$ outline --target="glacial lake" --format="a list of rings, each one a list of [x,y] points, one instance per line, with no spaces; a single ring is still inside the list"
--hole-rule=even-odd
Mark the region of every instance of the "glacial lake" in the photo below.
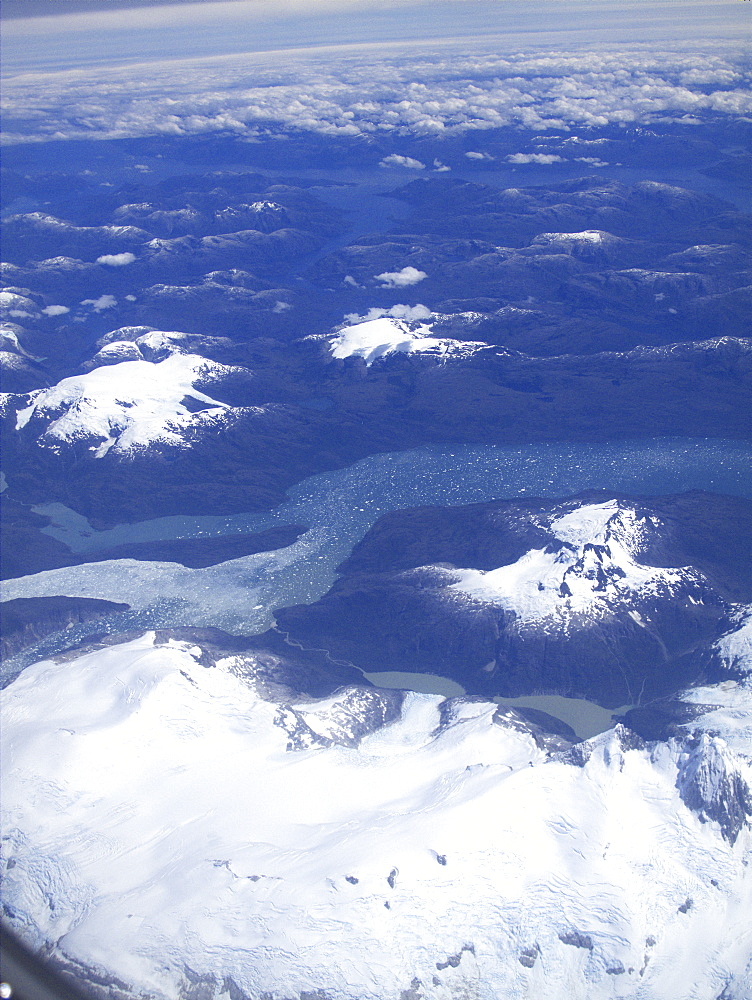
[[[516,446],[436,446],[371,456],[348,467],[308,478],[288,491],[288,501],[271,511],[225,516],[167,517],[95,531],[82,516],[57,503],[34,508],[53,519],[45,531],[81,554],[126,543],[179,538],[206,538],[254,532],[285,524],[305,524],[309,529],[287,548],[238,558],[208,568],[190,569],[176,563],[114,560],[42,572],[3,584],[3,599],[58,595],[100,598],[130,604],[131,611],[84,626],[75,626],[6,661],[4,673],[13,675],[26,664],[69,647],[91,632],[117,632],[184,625],[213,626],[237,634],[257,634],[272,625],[274,609],[316,601],[336,580],[336,568],[383,512],[422,504],[455,505],[521,496],[560,497],[592,488],[655,496],[697,489],[742,496],[752,496],[748,446],[742,442],[713,439],[660,438],[600,443],[553,443]]]
[[[571,727],[580,739],[587,739],[612,727],[613,723],[612,716],[624,714],[631,706],[627,705],[614,709],[607,709],[584,699],[569,698],[557,695],[532,695],[515,698],[494,697],[490,700],[501,706],[516,708],[530,708],[544,712],[564,722]],[[433,674],[392,671],[384,672],[362,672],[364,677],[376,686],[439,695],[448,698],[464,695],[466,691],[459,683],[448,678]]]

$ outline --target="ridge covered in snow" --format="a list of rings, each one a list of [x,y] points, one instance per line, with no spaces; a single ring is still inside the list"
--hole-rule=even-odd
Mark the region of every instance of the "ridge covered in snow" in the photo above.
[[[750,847],[747,826],[732,844],[706,807],[720,759],[728,778],[749,787],[750,765],[715,738],[647,746],[621,726],[563,753],[548,754],[524,727],[512,725],[493,703],[409,693],[397,702],[374,689],[345,688],[317,702],[295,695],[289,703],[267,700],[252,656],[230,655],[207,666],[200,646],[149,634],[129,642],[31,666],[6,691],[3,705],[5,909],[15,927],[36,945],[51,942],[56,956],[90,977],[117,978],[130,992],[176,997],[200,979],[208,996],[320,996],[338,1000],[448,1000],[471,995],[481,1000],[537,996],[558,1000],[628,997],[667,1000],[720,994],[741,997],[749,977],[751,881],[744,862]]]
[[[606,604],[631,597],[633,601],[648,592],[678,584],[694,574],[690,568],[676,569],[654,568],[640,564],[637,558],[649,535],[660,524],[656,518],[641,517],[615,499],[603,503],[580,506],[552,521],[547,529],[556,541],[541,548],[531,549],[513,563],[490,571],[467,569],[458,570],[460,578],[451,588],[475,599],[508,608],[523,620],[590,611],[602,612]],[[634,611],[630,615],[641,625],[639,614]]]
[[[677,699],[680,706],[692,709],[692,720],[683,724],[684,729],[706,733],[712,736],[721,735],[728,746],[748,759],[752,759],[752,607],[748,606],[739,611],[737,626],[723,636],[714,644],[715,650],[730,676],[716,684],[702,684],[682,691]],[[752,814],[752,799],[749,803]]]
[[[431,327],[424,323],[409,323],[397,318],[384,316],[345,327],[330,341],[330,351],[333,358],[361,357],[369,367],[380,358],[393,353],[420,353],[438,357],[442,359],[467,357],[489,345],[479,342],[464,342],[433,337]]]
[[[55,452],[82,441],[98,459],[111,452],[122,454],[160,442],[175,446],[183,445],[186,434],[209,429],[226,420],[233,409],[199,389],[197,385],[216,382],[231,371],[228,367],[195,355],[175,353],[156,363],[140,360],[127,360],[97,368],[85,374],[65,378],[54,387],[31,393],[31,403],[17,412],[16,431],[23,432],[27,428],[36,432],[38,444]],[[122,345],[111,345],[116,352]]]
[[[611,234],[601,230],[585,230],[580,232],[551,232],[541,233],[534,238],[533,244],[580,243],[585,243],[600,244],[604,242],[618,242],[618,239]]]

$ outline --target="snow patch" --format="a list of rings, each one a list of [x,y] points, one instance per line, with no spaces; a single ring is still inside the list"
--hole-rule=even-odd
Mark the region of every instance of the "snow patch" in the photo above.
[[[283,207],[273,201],[265,200],[259,200],[261,201],[256,201],[250,204],[250,209],[255,212],[284,212]]]
[[[706,709],[685,725],[686,730],[720,736],[734,752],[752,761],[752,606],[740,610],[738,627],[729,632],[713,645],[725,668],[741,676],[736,679],[729,679],[716,684],[694,687],[682,692],[679,696],[682,702]],[[752,772],[749,779],[752,784]]]
[[[597,230],[587,230],[582,232],[570,233],[542,233],[535,237],[532,244],[569,243],[584,243],[601,244],[607,241],[611,241],[616,242],[616,238],[609,233]]]
[[[11,316],[19,318],[32,318],[38,316],[38,312],[36,304],[30,298],[18,293],[4,290],[0,292],[0,310],[7,313]]]
[[[727,669],[739,670],[752,675],[752,607],[747,607],[740,612],[738,626],[719,639],[715,647]]]

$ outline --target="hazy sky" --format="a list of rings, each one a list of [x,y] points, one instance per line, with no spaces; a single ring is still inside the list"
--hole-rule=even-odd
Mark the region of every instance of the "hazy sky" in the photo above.
[[[738,0],[516,0],[234,0],[159,3],[138,0],[3,0],[3,69],[5,74],[132,62],[206,56],[304,46],[502,34],[510,44],[549,43],[552,36],[566,36],[566,41],[586,43],[717,37],[747,39],[752,5]]]

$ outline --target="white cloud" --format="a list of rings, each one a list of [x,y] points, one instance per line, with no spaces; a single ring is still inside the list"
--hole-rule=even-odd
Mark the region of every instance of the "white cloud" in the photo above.
[[[425,169],[425,164],[414,158],[407,156],[395,154],[390,154],[382,159],[379,165],[382,167],[400,167],[409,169],[420,170]]]
[[[399,271],[391,272],[384,272],[375,276],[377,280],[382,282],[383,287],[388,288],[398,288],[407,287],[418,283],[427,277],[427,273],[411,266],[406,266]]]
[[[608,162],[600,159],[596,157],[575,157],[576,161],[579,162],[585,163],[593,167],[599,168],[603,167],[608,166]]]
[[[396,304],[387,311],[387,315],[396,318],[403,319],[409,322],[413,322],[428,319],[432,316],[432,312],[425,305],[417,304],[414,306],[410,306],[403,304]]]
[[[437,172],[447,172],[451,170],[451,167],[442,163],[439,159],[434,159],[433,164],[434,170]]]
[[[53,317],[63,315],[69,313],[70,309],[63,305],[50,305],[42,309],[42,312],[49,317]]]
[[[290,303],[280,300],[276,301],[272,311],[277,314],[282,313],[291,309],[292,307]]]
[[[490,154],[485,152],[471,151],[467,151],[464,155],[469,159],[473,160],[486,161],[492,161],[496,158]]]
[[[537,164],[546,165],[556,163],[566,162],[566,159],[556,154],[534,153],[517,153],[506,156],[507,161],[514,164]]]
[[[411,306],[404,304],[396,304],[388,309],[376,307],[371,307],[366,314],[362,316],[356,313],[350,313],[343,316],[346,321],[353,324],[373,320],[386,316],[411,322],[421,321],[430,319],[433,314],[429,308],[422,304]]]
[[[104,294],[95,300],[93,299],[82,300],[81,305],[87,306],[91,306],[97,313],[107,309],[117,306],[117,300],[112,294]]]
[[[96,263],[115,267],[124,266],[132,263],[136,260],[136,256],[130,252],[123,252],[116,254],[106,254],[101,256],[96,259]]]

